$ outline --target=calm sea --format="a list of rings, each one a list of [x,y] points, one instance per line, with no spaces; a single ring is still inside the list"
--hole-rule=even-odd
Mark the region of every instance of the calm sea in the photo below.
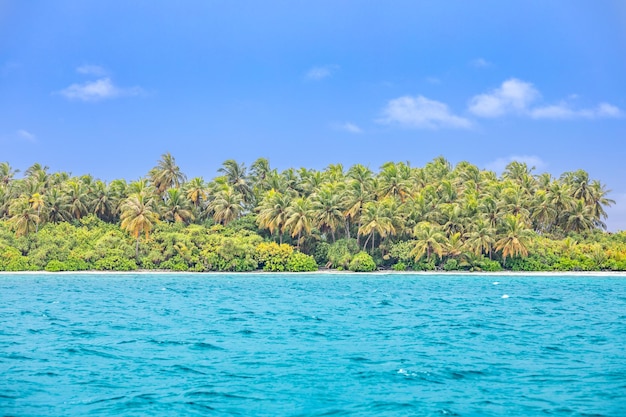
[[[0,416],[171,416],[212,415],[269,416],[626,416],[626,277],[547,277],[458,275],[190,275],[39,275],[0,275]]]

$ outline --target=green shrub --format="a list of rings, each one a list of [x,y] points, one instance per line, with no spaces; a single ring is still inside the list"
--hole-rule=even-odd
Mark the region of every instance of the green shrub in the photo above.
[[[362,251],[358,253],[354,256],[350,262],[349,266],[349,270],[355,272],[370,272],[376,270],[376,265],[372,257],[367,253]]]
[[[407,269],[407,267],[405,263],[401,262],[397,262],[397,263],[391,266],[392,270],[397,271],[406,271]]]
[[[22,255],[18,249],[12,247],[4,246],[0,244],[0,271],[24,271],[37,269],[32,266],[29,262],[28,258]]]
[[[300,252],[293,252],[289,257],[287,261],[286,267],[286,271],[295,272],[302,272],[315,271],[319,268],[315,261],[314,257]]]
[[[134,259],[129,259],[119,255],[112,254],[96,261],[94,264],[94,269],[98,270],[111,271],[129,271],[136,270],[137,266]]]
[[[340,239],[328,247],[328,261],[332,267],[337,268],[341,267],[344,269],[348,269],[353,256],[357,254],[360,250],[355,239]]]
[[[446,271],[454,271],[459,270],[459,264],[457,260],[455,259],[448,259],[443,266],[443,269]]]
[[[163,262],[159,266],[159,268],[174,271],[188,271],[189,267],[185,261],[178,256],[176,256]]]
[[[502,267],[500,263],[494,260],[484,259],[478,263],[478,267],[483,271],[490,272],[495,272],[502,271]]]
[[[315,260],[318,265],[326,266],[329,261],[328,256],[328,252],[330,245],[326,242],[319,242],[316,246],[314,251],[314,255],[313,255]]]
[[[274,242],[261,242],[256,248],[259,264],[263,269],[264,271],[275,272],[285,271],[286,269],[289,258],[294,252],[293,247],[287,244],[278,244]]]

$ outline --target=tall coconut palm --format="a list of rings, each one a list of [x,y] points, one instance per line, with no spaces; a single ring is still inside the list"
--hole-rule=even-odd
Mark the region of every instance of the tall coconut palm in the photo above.
[[[583,199],[577,199],[569,211],[565,213],[566,223],[566,230],[575,232],[579,232],[591,230],[594,226],[595,218],[592,206],[586,205]]]
[[[40,223],[40,218],[37,211],[29,201],[28,197],[24,196],[21,196],[12,202],[9,208],[9,213],[10,217],[8,221],[9,224],[13,229],[18,237],[30,234],[32,232],[36,231],[39,223]]]
[[[16,173],[20,172],[19,171],[12,168],[8,162],[3,162],[1,163],[0,164],[0,186],[8,186],[9,184],[13,179]]]
[[[409,254],[415,258],[417,262],[426,252],[427,258],[427,262],[430,262],[431,256],[433,253],[438,255],[441,258],[446,248],[446,239],[445,235],[438,226],[429,222],[421,222],[415,226],[414,233],[416,240],[415,246]]]
[[[38,220],[36,223],[35,232],[37,234],[39,229],[39,225],[42,219],[41,212],[45,205],[45,202],[43,196],[38,193],[34,193],[29,199],[29,202],[32,208],[36,211]]]
[[[495,229],[489,225],[488,221],[478,220],[472,227],[471,231],[465,233],[464,236],[466,240],[465,243],[466,247],[472,252],[480,257],[483,253],[488,254],[490,261],[492,258],[492,249],[495,242],[493,237],[495,234]]]
[[[368,202],[372,201],[374,196],[372,192],[372,184],[371,180],[361,181],[357,179],[352,179],[347,185],[347,187],[341,198],[341,204],[344,208],[344,215],[346,219],[346,233],[348,238],[350,235],[350,221],[352,224],[357,223],[357,230],[361,228],[362,222],[362,212],[365,206]],[[359,244],[360,234],[357,233],[357,244]]]
[[[548,194],[546,190],[540,188],[533,197],[533,201],[531,205],[531,212],[530,217],[537,232],[548,231],[550,227],[554,224],[557,214],[555,209],[548,199]]]
[[[213,219],[218,223],[226,225],[240,216],[243,210],[243,204],[244,202],[241,194],[233,189],[231,186],[218,192],[208,206],[209,210],[213,213]]]
[[[204,181],[201,177],[195,177],[186,183],[184,187],[186,195],[189,200],[193,204],[194,208],[198,208],[206,201],[207,197],[207,187]]]
[[[69,210],[69,206],[66,195],[60,189],[55,187],[50,189],[44,196],[47,221],[54,223],[69,221],[71,220],[72,216]]]
[[[121,206],[129,194],[128,189],[128,185],[125,180],[121,179],[117,179],[110,182],[108,187],[109,191],[109,198],[111,205],[111,214],[112,216],[111,221],[116,222],[120,216],[121,210]]]
[[[269,190],[267,180],[270,174],[271,170],[269,161],[265,158],[259,158],[253,162],[250,167],[250,179],[256,192],[258,193]]]
[[[332,237],[333,243],[336,239],[335,231],[344,221],[344,217],[339,193],[337,193],[337,188],[327,184],[314,193],[311,198],[312,202],[312,209],[315,217],[315,221],[320,231],[330,232]]]
[[[496,243],[495,249],[502,252],[503,263],[506,263],[506,258],[509,257],[519,256],[524,257],[528,256],[528,247],[533,232],[527,228],[525,224],[519,216],[506,215],[502,223],[502,231],[499,239]]]
[[[166,190],[172,187],[180,187],[185,182],[186,178],[175,161],[174,157],[168,152],[161,156],[161,158],[155,167],[149,173],[151,183],[155,188],[157,193],[160,195],[164,194]]]
[[[218,172],[222,173],[226,179],[227,183],[233,188],[233,190],[240,194],[243,203],[250,204],[254,203],[254,195],[252,185],[247,173],[247,170],[244,163],[239,164],[234,160],[230,159],[223,162],[222,167],[218,169]]]
[[[396,207],[393,199],[389,197],[379,201],[372,201],[365,204],[362,214],[362,224],[357,233],[362,236],[368,236],[364,244],[364,250],[371,238],[371,250],[374,250],[375,238],[375,232],[383,239],[390,235],[396,235],[396,227],[394,223]]]
[[[125,200],[121,207],[121,227],[136,238],[136,259],[139,259],[139,240],[142,233],[147,240],[150,232],[159,219],[154,207],[154,201],[152,197],[140,193],[138,194],[133,194]]]
[[[606,187],[597,180],[593,180],[590,187],[589,199],[586,204],[591,207],[591,211],[594,218],[595,226],[606,229],[606,224],[602,221],[608,217],[604,207],[609,207],[616,202],[612,199],[608,198],[607,196],[610,191],[606,189]]]
[[[398,197],[403,202],[410,194],[411,187],[409,179],[411,174],[410,167],[402,163],[397,163],[389,162],[384,164],[378,176],[379,180],[379,194],[381,198],[390,197]]]
[[[187,224],[195,219],[191,208],[191,203],[186,194],[179,188],[169,188],[166,193],[162,208],[163,208],[162,217],[165,221],[177,223],[185,223]]]
[[[282,244],[282,236],[288,216],[288,209],[291,203],[292,199],[290,194],[284,194],[273,189],[271,189],[265,196],[259,205],[258,210],[257,222],[260,228],[269,230],[271,235],[278,234],[280,243]]]
[[[72,179],[65,184],[64,191],[67,197],[68,205],[68,209],[74,219],[79,219],[88,213],[87,202],[87,194],[81,182],[75,179]]]
[[[111,221],[113,218],[114,208],[110,189],[105,182],[98,180],[93,184],[92,193],[91,191],[89,198],[88,205],[90,208],[90,212],[94,213],[100,219],[107,221]]]
[[[302,234],[310,234],[313,224],[313,214],[311,202],[307,198],[299,197],[290,204],[286,211],[287,219],[285,223],[285,229],[291,232],[292,237],[297,237],[297,248],[300,249],[300,242]]]

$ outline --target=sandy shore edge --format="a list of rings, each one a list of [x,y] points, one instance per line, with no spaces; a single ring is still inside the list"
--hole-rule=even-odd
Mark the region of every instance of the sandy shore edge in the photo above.
[[[175,275],[228,276],[237,275],[241,276],[254,275],[293,276],[315,275],[324,276],[335,275],[358,276],[372,276],[372,277],[393,275],[402,276],[509,276],[539,276],[551,277],[574,276],[587,277],[591,276],[604,277],[626,277],[626,271],[573,271],[569,272],[559,271],[544,271],[524,272],[510,271],[488,272],[450,271],[394,271],[388,270],[369,272],[359,272],[328,270],[322,270],[307,272],[271,272],[261,271],[239,272],[204,272],[153,270],[119,271],[97,271],[61,271],[57,272],[39,271],[0,271],[0,277],[11,275],[123,275]]]

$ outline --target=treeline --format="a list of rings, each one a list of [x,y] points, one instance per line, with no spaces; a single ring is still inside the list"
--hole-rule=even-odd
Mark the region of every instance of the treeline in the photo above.
[[[107,183],[87,175],[76,177],[64,172],[50,173],[48,168],[34,163],[20,179],[8,163],[0,163],[0,270],[115,270],[152,269],[207,271],[306,271],[324,267],[365,271],[383,268],[410,270],[626,270],[626,235],[604,233],[605,208],[613,204],[604,185],[581,170],[565,173],[555,179],[548,173],[536,174],[525,163],[511,162],[500,177],[465,161],[453,166],[441,156],[422,167],[412,167],[407,163],[385,163],[377,172],[358,164],[346,169],[341,165],[329,165],[324,171],[292,168],[279,172],[261,157],[249,167],[230,159],[222,164],[217,177],[207,182],[201,176],[188,180],[170,154],[166,153],[144,178],[131,182],[120,179]]]

